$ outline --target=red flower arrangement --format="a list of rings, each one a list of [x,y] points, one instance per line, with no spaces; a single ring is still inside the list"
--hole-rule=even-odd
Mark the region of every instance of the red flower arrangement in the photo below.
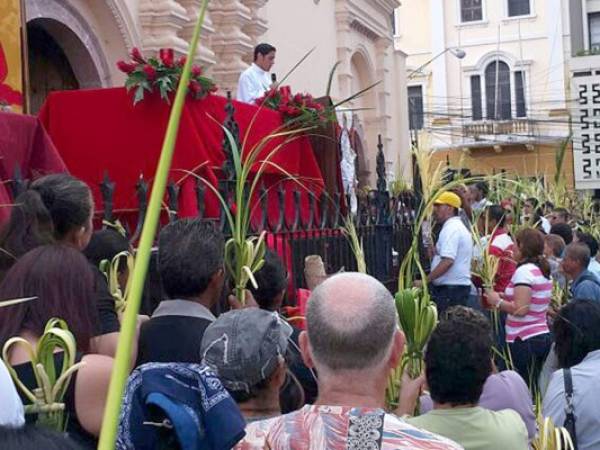
[[[133,48],[130,54],[131,62],[117,61],[117,68],[128,75],[125,84],[127,90],[135,89],[134,100],[134,105],[143,99],[146,92],[154,92],[157,88],[163,100],[169,101],[169,93],[176,91],[186,60],[185,55],[175,60],[175,53],[173,49],[161,49],[158,56],[145,59],[138,48]],[[213,80],[202,75],[203,71],[201,67],[194,65],[192,69],[188,90],[194,99],[200,99],[218,90]]]
[[[313,97],[309,94],[298,93],[292,94],[289,86],[282,86],[277,89],[272,89],[266,92],[265,96],[256,100],[256,105],[263,105],[268,108],[280,112],[283,116],[284,122],[289,126],[297,126],[301,127],[312,126],[329,122],[335,120],[335,113],[331,108],[327,108],[321,104],[314,101]]]

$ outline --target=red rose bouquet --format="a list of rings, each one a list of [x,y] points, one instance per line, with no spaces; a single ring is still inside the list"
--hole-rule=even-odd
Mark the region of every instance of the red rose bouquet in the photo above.
[[[169,94],[176,91],[186,59],[185,55],[177,60],[173,49],[161,49],[158,56],[145,59],[138,48],[133,48],[130,54],[131,62],[118,61],[117,68],[128,75],[125,84],[127,90],[135,89],[134,105],[143,99],[146,92],[159,91],[161,98],[169,102]],[[188,92],[194,99],[200,99],[218,89],[213,80],[204,76],[201,66],[193,66]]]
[[[286,124],[291,127],[303,127],[312,126],[329,122],[335,120],[335,113],[331,108],[327,108],[321,104],[314,101],[313,97],[309,94],[300,93],[292,94],[289,86],[282,86],[277,89],[272,89],[266,92],[265,96],[256,100],[256,104],[272,109],[281,113]]]

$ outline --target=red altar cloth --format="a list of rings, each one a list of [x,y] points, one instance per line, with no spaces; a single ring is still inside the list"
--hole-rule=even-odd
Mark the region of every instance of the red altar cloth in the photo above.
[[[9,206],[12,202],[12,197],[6,182],[12,180],[16,166],[20,168],[24,179],[33,179],[46,174],[66,171],[66,166],[40,122],[36,117],[18,114],[0,112],[0,223],[7,219],[10,211]]]
[[[40,113],[40,117],[65,162],[70,173],[86,181],[91,186],[98,209],[102,208],[99,186],[106,170],[116,185],[114,203],[115,212],[131,210],[137,207],[135,186],[141,174],[147,181],[154,175],[171,107],[156,95],[151,95],[134,107],[131,97],[123,87],[111,89],[68,91],[50,94]],[[226,98],[211,95],[200,101],[188,100],[184,107],[170,175],[172,180],[181,183],[180,216],[189,216],[197,213],[193,179],[186,171],[193,171],[215,183],[224,158],[222,149],[223,131],[220,125],[225,119]],[[287,143],[271,160],[296,177],[318,195],[322,191],[323,180],[309,141],[305,136]],[[269,110],[261,110],[248,135],[245,151],[250,149],[265,136],[277,129],[282,123],[279,113]],[[252,119],[259,108],[234,101],[236,120],[240,129],[240,141],[244,139]],[[270,167],[265,178],[268,187],[285,178],[277,169]],[[207,189],[207,215],[217,215],[218,205]],[[269,197],[269,216],[273,219],[278,217],[276,195]],[[283,138],[274,139],[265,149],[263,155],[283,142]],[[289,220],[293,219],[292,202],[286,201],[286,214]],[[305,206],[302,213],[308,215],[308,210]]]

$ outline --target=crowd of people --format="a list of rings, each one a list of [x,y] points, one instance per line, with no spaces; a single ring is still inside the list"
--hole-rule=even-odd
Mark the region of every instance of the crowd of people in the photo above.
[[[306,329],[296,328],[279,315],[289,283],[287,269],[277,254],[269,251],[243,306],[229,292],[223,258],[224,238],[212,223],[194,219],[179,219],[163,227],[158,238],[157,266],[160,282],[144,316],[140,315],[133,348],[131,372],[124,395],[116,448],[121,449],[171,448],[192,449],[527,449],[537,434],[535,400],[541,403],[541,413],[560,427],[576,416],[574,437],[580,450],[600,447],[600,415],[595,411],[600,358],[600,284],[597,240],[575,227],[569,211],[527,199],[522,207],[526,222],[513,234],[514,204],[488,202],[485,182],[442,194],[435,199],[428,276],[423,280],[438,308],[440,321],[429,340],[424,356],[425,373],[415,379],[403,377],[398,405],[391,410],[385,401],[389,377],[401,360],[405,343],[392,294],[370,275],[348,272],[329,276],[312,290],[306,312]],[[102,425],[104,408],[120,329],[120,316],[99,263],[129,249],[128,240],[112,229],[93,232],[94,205],[88,186],[69,175],[42,176],[18,197],[0,236],[0,300],[27,298],[35,299],[0,308],[0,348],[15,335],[36,346],[50,318],[61,317],[76,339],[76,361],[84,363],[73,376],[63,400],[67,420],[63,434],[35,426],[36,415],[23,412],[32,400],[12,382],[8,369],[31,391],[39,386],[30,355],[23,346],[12,346],[0,368],[0,448],[95,448]],[[489,287],[471,273],[482,257],[480,247],[499,260],[493,284]],[[129,274],[127,264],[118,265],[118,283],[124,288]],[[556,288],[568,293],[563,303],[552,301]],[[59,350],[53,355],[56,368],[62,367],[64,355]]]

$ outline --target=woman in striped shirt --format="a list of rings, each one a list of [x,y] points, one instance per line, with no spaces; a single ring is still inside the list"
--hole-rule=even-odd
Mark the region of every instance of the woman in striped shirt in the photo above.
[[[515,368],[529,385],[533,388],[537,388],[537,382],[543,363],[551,346],[551,337],[547,322],[546,315],[551,298],[552,286],[549,263],[543,255],[544,245],[544,237],[540,231],[531,228],[527,228],[520,231],[516,238],[517,247],[514,253],[518,266],[508,285],[503,293],[488,292],[488,300],[499,310],[507,313],[506,328],[506,338]]]

